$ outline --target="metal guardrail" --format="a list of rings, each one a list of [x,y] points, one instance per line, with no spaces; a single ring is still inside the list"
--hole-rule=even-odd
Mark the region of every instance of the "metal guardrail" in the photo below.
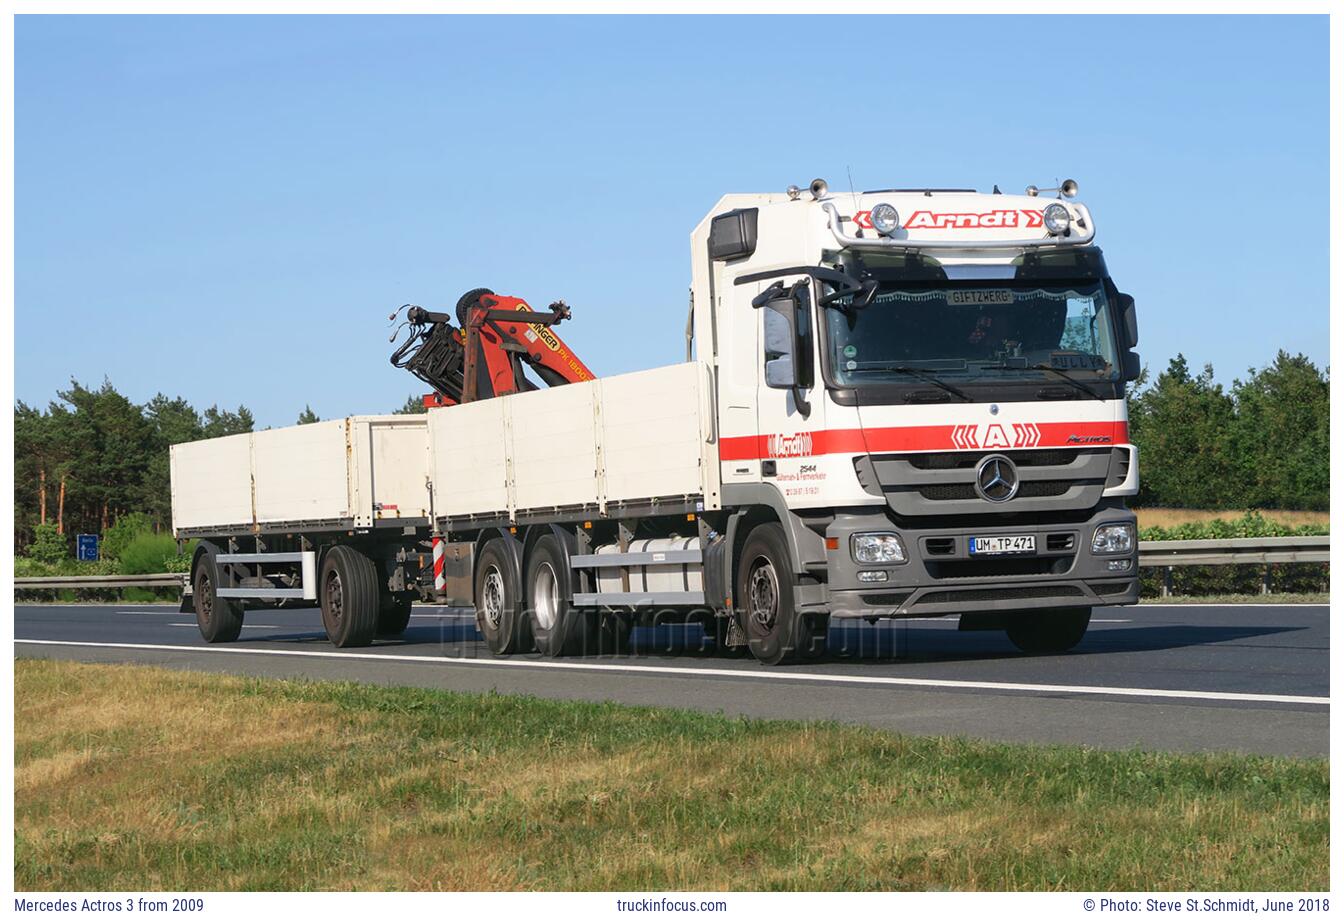
[[[162,574],[81,576],[30,577],[14,578],[15,588],[23,590],[103,589],[138,588],[173,588],[182,589],[185,585],[187,575],[178,573],[164,573]]]
[[[1207,540],[1140,541],[1140,567],[1186,565],[1263,564],[1299,562],[1316,563],[1329,562],[1329,536],[1311,536],[1307,537],[1280,537]]]
[[[1160,567],[1164,569],[1161,597],[1172,596],[1172,568],[1177,566],[1200,565],[1258,564],[1264,566],[1261,594],[1271,594],[1271,565],[1279,563],[1329,563],[1329,536],[1309,536],[1305,537],[1276,537],[1203,540],[1142,541],[1139,547],[1139,567]]]
[[[1139,567],[1172,567],[1190,565],[1309,563],[1329,563],[1329,536],[1308,536],[1200,540],[1141,541],[1139,545]],[[136,587],[150,588],[185,587],[187,575],[175,573],[145,575],[66,576],[15,578],[15,587],[22,590],[105,589]]]

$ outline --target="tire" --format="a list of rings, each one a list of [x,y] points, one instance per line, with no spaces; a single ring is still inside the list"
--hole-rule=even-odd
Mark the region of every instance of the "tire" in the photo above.
[[[537,651],[547,657],[582,654],[599,649],[599,612],[573,609],[569,601],[569,573],[557,536],[547,533],[533,544],[527,556],[524,579],[528,618]]]
[[[378,638],[396,638],[401,636],[407,628],[411,614],[413,599],[413,595],[384,593],[381,597],[376,633]]]
[[[476,612],[476,624],[490,650],[497,655],[510,655],[529,650],[531,643],[527,620],[521,610],[521,590],[513,555],[503,539],[497,538],[487,542],[483,548],[477,563],[474,583],[473,600]]]
[[[781,525],[772,522],[759,525],[750,533],[743,547],[738,566],[737,597],[751,653],[763,664],[774,665],[816,655],[816,631],[796,609],[786,536]],[[824,653],[824,638],[820,649]]]
[[[319,583],[319,592],[323,623],[330,641],[338,648],[361,647],[370,645],[378,628],[381,603],[376,565],[370,559],[349,546],[339,545],[328,551],[323,561]]]
[[[1032,654],[1058,654],[1069,650],[1078,645],[1087,631],[1092,613],[1092,608],[1068,608],[1010,616],[1006,628],[1008,637],[1019,650]]]
[[[218,550],[211,544],[198,558],[193,575],[193,602],[198,626],[202,638],[209,643],[219,643],[236,641],[241,633],[244,617],[242,605],[238,600],[219,598],[216,592],[219,582],[218,567],[215,560]]]

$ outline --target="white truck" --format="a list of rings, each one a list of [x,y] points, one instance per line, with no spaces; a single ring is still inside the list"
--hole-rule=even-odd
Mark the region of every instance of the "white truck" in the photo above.
[[[725,652],[746,649],[767,665],[824,654],[829,619],[959,616],[961,629],[1002,629],[1021,650],[1038,653],[1066,651],[1083,638],[1094,606],[1138,601],[1136,519],[1124,503],[1138,488],[1137,452],[1128,437],[1124,386],[1139,374],[1134,298],[1118,291],[1096,244],[1093,217],[1067,181],[1049,198],[948,188],[834,193],[819,179],[805,189],[724,196],[691,234],[691,297],[685,364],[431,408],[423,415],[363,416],[178,445],[172,449],[173,528],[178,539],[199,538],[187,598],[207,642],[237,639],[246,607],[275,603],[318,605],[330,640],[345,648],[403,632],[413,600],[473,606],[484,639],[494,653],[590,654],[619,652],[634,625],[699,620]]]

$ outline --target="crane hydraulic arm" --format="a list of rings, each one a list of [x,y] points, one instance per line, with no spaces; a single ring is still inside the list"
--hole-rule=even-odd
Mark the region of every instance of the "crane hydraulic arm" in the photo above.
[[[457,328],[452,325],[453,316],[408,305],[406,319],[412,333],[391,357],[392,365],[405,368],[435,389],[424,397],[426,407],[451,405],[537,388],[523,373],[527,367],[549,387],[595,379],[593,374],[552,329],[571,315],[563,301],[552,302],[547,313],[534,311],[523,299],[495,294],[482,287],[465,293],[456,306]]]

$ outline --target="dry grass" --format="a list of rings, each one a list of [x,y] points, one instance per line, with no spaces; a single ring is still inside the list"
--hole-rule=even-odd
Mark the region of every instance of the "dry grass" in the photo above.
[[[1326,762],[1012,746],[950,739],[916,739],[840,725],[749,721],[688,712],[355,685],[272,681],[115,666],[24,660],[16,662],[16,888],[57,890],[218,889],[842,889],[1305,890],[1328,886],[1328,782]]]
[[[1196,523],[1217,520],[1237,520],[1245,515],[1247,511],[1227,511],[1169,508],[1135,508],[1140,529],[1155,527],[1169,528],[1188,523]],[[1265,519],[1294,527],[1305,525],[1327,526],[1329,522],[1329,512],[1321,511],[1264,510],[1257,512]]]

